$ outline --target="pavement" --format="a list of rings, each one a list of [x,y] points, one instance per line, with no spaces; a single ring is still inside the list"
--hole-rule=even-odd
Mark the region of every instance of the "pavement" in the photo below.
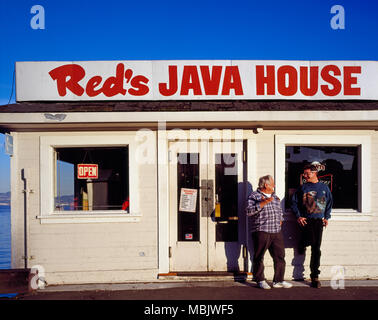
[[[339,288],[335,290],[335,283],[324,280],[320,289],[310,288],[308,281],[297,282],[292,280],[293,287],[289,289],[275,289],[265,290],[258,288],[255,282],[248,281],[240,282],[229,280],[227,281],[196,281],[137,283],[107,284],[72,285],[51,286],[26,294],[20,294],[11,298],[0,298],[0,310],[5,314],[15,315],[25,311],[27,316],[38,315],[39,320],[45,317],[50,319],[52,314],[50,310],[60,317],[81,317],[88,319],[103,317],[107,318],[111,315],[127,319],[207,319],[207,320],[261,318],[281,316],[292,318],[298,316],[310,315],[314,312],[318,315],[335,314],[338,318],[347,317],[360,317],[364,314],[374,314],[376,310],[376,300],[378,300],[378,280],[345,280],[344,283],[338,281]],[[25,306],[18,308],[18,304]]]
[[[321,289],[311,288],[309,281],[290,281],[294,286],[289,289],[277,289],[265,290],[258,288],[255,282],[249,281],[240,282],[230,281],[193,281],[137,283],[105,284],[92,284],[47,286],[43,289],[24,294],[20,294],[8,300],[115,300],[146,301],[155,300],[161,303],[165,301],[226,301],[275,300],[306,300],[310,301],[319,300],[378,300],[378,280],[349,280],[334,282],[323,280]]]

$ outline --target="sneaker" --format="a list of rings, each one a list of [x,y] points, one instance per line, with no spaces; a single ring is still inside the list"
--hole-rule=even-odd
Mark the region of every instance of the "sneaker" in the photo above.
[[[271,288],[268,283],[264,280],[259,282],[258,283],[259,287],[263,289],[271,289]]]
[[[291,283],[284,281],[280,282],[274,282],[273,284],[273,288],[291,288],[293,285]]]
[[[321,288],[321,284],[319,280],[317,279],[319,278],[313,278],[311,281],[311,287],[316,288]]]

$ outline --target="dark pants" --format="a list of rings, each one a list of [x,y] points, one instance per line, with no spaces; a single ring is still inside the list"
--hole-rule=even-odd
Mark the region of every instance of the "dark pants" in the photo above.
[[[264,269],[264,265],[263,261],[266,250],[269,250],[270,255],[273,259],[274,265],[274,275],[273,282],[281,282],[284,280],[285,264],[285,253],[283,237],[281,232],[277,233],[271,233],[263,232],[257,231],[259,232],[253,232],[252,235],[254,249],[253,264],[253,275],[256,282],[259,282],[265,280]]]
[[[311,279],[317,278],[320,273],[319,267],[320,265],[321,250],[320,250],[322,239],[323,227],[323,223],[322,219],[307,219],[307,224],[303,227],[301,227],[301,232],[302,236],[300,246],[303,250],[307,246],[311,246],[311,254],[310,267],[311,273],[310,275]]]

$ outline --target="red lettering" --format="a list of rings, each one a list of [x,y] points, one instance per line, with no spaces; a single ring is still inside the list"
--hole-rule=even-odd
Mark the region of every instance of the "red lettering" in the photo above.
[[[352,76],[353,73],[361,73],[361,66],[345,66],[343,70],[344,72],[344,95],[360,95],[362,90],[358,87],[356,87],[352,88],[352,84],[357,84],[357,78]]]
[[[224,80],[223,82],[222,95],[228,95],[230,94],[230,90],[233,89],[235,93],[235,95],[243,95],[243,91],[238,66],[227,66],[225,72]]]
[[[168,86],[166,83],[159,83],[159,92],[164,96],[170,96],[176,93],[178,88],[178,81],[177,70],[177,66],[169,66],[169,71],[168,69],[169,77],[169,89]]]
[[[266,77],[264,72],[265,66],[256,66],[256,95],[265,95],[265,83],[267,87],[267,95],[275,95],[275,67],[271,65],[267,65],[269,66],[266,66],[267,72],[267,73]]]
[[[147,85],[146,85],[149,81],[147,78],[141,75],[133,77],[130,83],[133,88],[131,88],[128,90],[129,94],[133,95],[134,96],[142,96],[148,93],[149,91],[149,89]]]
[[[321,85],[321,90],[325,96],[334,96],[340,93],[341,89],[341,85],[340,81],[336,78],[334,77],[341,75],[340,69],[335,65],[327,65],[322,69],[321,74],[322,79],[327,82],[331,84],[333,87],[331,90],[328,85]],[[331,75],[330,72],[333,72],[334,75]]]
[[[105,96],[110,97],[120,94],[125,95],[126,91],[123,86],[124,80],[124,65],[121,63],[117,65],[116,70],[116,76],[114,77],[110,77],[104,82],[102,90]]]
[[[182,79],[181,90],[180,95],[188,95],[189,91],[189,90],[193,90],[194,95],[200,95],[202,94],[200,85],[199,78],[196,66],[184,66],[183,74]]]
[[[211,75],[210,77],[209,66],[200,66],[201,74],[203,82],[205,94],[208,95],[216,95],[218,94],[221,76],[222,70],[222,66],[213,66]]]
[[[285,66],[281,66],[277,71],[277,84],[278,92],[282,95],[286,96],[290,96],[294,95],[297,91],[298,82],[297,77],[297,71],[293,66],[289,66],[287,65]],[[286,74],[288,77],[288,82],[287,80],[288,85],[286,87]]]
[[[57,86],[58,92],[60,96],[65,96],[68,89],[76,95],[81,96],[84,92],[84,88],[77,83],[84,78],[85,74],[85,70],[81,66],[74,64],[68,64],[56,68],[50,71],[49,74],[53,80],[57,80]]]
[[[101,83],[103,77],[99,76],[95,76],[90,79],[89,80],[86,86],[86,90],[85,90],[88,96],[92,97],[96,96],[102,92],[101,88],[97,90],[93,90]]]
[[[304,96],[313,96],[317,93],[318,89],[318,75],[319,67],[317,66],[311,66],[310,69],[310,84],[308,84],[308,67],[302,66],[304,67],[300,67],[300,90]]]

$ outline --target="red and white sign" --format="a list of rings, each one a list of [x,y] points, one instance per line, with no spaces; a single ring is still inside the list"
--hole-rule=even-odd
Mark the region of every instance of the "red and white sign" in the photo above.
[[[197,189],[181,188],[180,199],[179,207],[179,211],[184,212],[190,212],[194,213],[196,212],[197,194]]]
[[[193,240],[193,234],[185,234],[185,240]]]
[[[378,100],[378,61],[263,61],[246,60],[176,61],[97,61],[75,62],[16,62],[16,101],[71,101],[94,100],[217,100],[254,99],[295,99],[318,100],[344,99],[351,100],[361,99]]]
[[[77,178],[80,179],[98,179],[98,165],[96,164],[78,164],[77,167]]]

